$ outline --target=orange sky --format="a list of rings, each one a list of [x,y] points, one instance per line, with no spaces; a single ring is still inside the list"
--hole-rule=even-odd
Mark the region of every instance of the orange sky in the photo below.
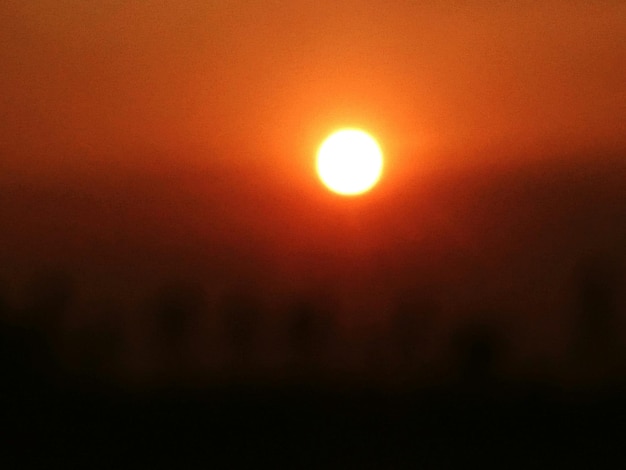
[[[9,1],[0,5],[0,103],[0,158],[6,174],[68,175],[96,168],[179,164],[197,159],[245,168],[252,159],[298,181],[306,178],[316,146],[327,132],[340,125],[362,125],[378,136],[388,153],[390,164],[435,158],[468,160],[493,147],[524,149],[549,145],[551,149],[624,148],[626,139],[626,3],[620,1],[482,2],[265,1],[185,0],[170,2],[135,0],[113,1],[43,0],[35,2]],[[145,155],[160,155],[155,162]]]
[[[242,271],[278,288],[344,282],[347,293],[360,290],[365,303],[378,298],[381,284],[391,290],[431,283],[464,310],[477,303],[518,305],[520,326],[542,324],[549,333],[562,325],[550,315],[558,301],[567,304],[573,269],[589,254],[625,258],[626,104],[626,1],[357,1],[97,0],[0,1],[0,276],[18,285],[43,266],[72,270],[81,282],[99,285],[106,278],[129,296],[158,278],[240,279]],[[314,154],[322,139],[337,126],[363,126],[377,137],[387,157],[382,183],[364,198],[344,199],[328,193],[315,177]]]

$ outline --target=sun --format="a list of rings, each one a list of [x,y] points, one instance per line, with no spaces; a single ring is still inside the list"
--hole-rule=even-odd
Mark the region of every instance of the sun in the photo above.
[[[341,195],[350,196],[358,195],[366,192],[376,185],[382,175],[383,161],[382,152],[376,140],[365,131],[357,129],[342,129],[331,134],[321,145],[317,154],[317,173],[324,184],[332,191]]]

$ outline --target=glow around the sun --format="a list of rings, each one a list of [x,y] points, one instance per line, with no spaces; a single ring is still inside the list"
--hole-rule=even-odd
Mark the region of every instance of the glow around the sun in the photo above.
[[[361,194],[371,189],[379,180],[382,172],[383,162],[382,152],[376,140],[370,134],[358,129],[342,129],[330,135],[319,148],[317,156],[317,172],[323,183],[331,190],[339,194],[348,196]]]

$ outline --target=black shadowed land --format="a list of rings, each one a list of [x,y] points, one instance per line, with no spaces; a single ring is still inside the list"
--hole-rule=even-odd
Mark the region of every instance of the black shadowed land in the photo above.
[[[109,273],[104,282],[76,269],[34,269],[21,276],[5,270],[0,287],[0,462],[11,462],[2,468],[43,467],[73,464],[96,469],[162,465],[184,468],[248,468],[264,465],[292,468],[453,468],[469,465],[530,468],[579,464],[598,469],[622,460],[626,411],[626,348],[624,344],[624,248],[608,244],[594,251],[568,233],[569,225],[580,228],[580,207],[558,220],[546,204],[560,207],[553,196],[532,207],[530,217],[518,200],[500,201],[486,209],[476,202],[474,217],[495,218],[499,224],[486,228],[505,235],[507,246],[538,236],[531,246],[520,244],[519,261],[510,256],[502,265],[485,255],[467,275],[451,255],[437,273],[425,262],[406,262],[400,271],[373,258],[377,273],[363,273],[362,263],[336,274],[320,261],[325,278],[309,283],[291,281],[290,290],[270,279],[274,273],[260,269],[224,270],[225,262],[193,278],[154,282],[140,276],[117,280]],[[590,248],[624,234],[623,217],[624,205],[593,205],[596,223],[589,231]],[[363,275],[358,285],[343,282],[356,271]],[[495,254],[500,248],[496,236],[490,246]],[[516,188],[508,188],[507,196],[514,199]]]
[[[476,313],[471,321],[453,331],[445,354],[435,358],[429,332],[436,328],[436,302],[404,291],[384,336],[369,331],[364,341],[347,346],[362,353],[351,364],[336,365],[342,355],[331,313],[319,298],[295,298],[270,341],[281,343],[280,361],[262,357],[268,328],[262,324],[265,313],[253,291],[225,292],[213,310],[199,286],[180,285],[163,288],[149,308],[150,319],[142,366],[125,363],[130,354],[120,329],[103,323],[67,331],[65,317],[75,294],[68,278],[46,275],[33,284],[32,302],[18,312],[2,297],[1,309],[2,425],[3,457],[24,462],[74,462],[110,468],[135,460],[188,467],[213,463],[247,467],[265,463],[302,468],[354,465],[364,468],[455,467],[471,462],[526,465],[568,463],[607,464],[619,456],[625,403],[624,348],[616,333],[615,273],[609,265],[588,264],[580,276],[574,334],[566,361],[535,376],[516,374],[507,363],[507,337],[487,320],[490,314]],[[142,381],[131,380],[128,375],[134,367],[142,370]],[[219,361],[203,362],[203,355],[219,356]],[[215,316],[209,330],[204,316],[208,313]],[[211,338],[212,344],[203,343],[202,338]]]

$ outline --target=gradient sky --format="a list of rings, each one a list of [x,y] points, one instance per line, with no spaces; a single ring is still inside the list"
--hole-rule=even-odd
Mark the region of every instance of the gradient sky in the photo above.
[[[315,149],[325,134],[340,125],[362,125],[378,135],[392,163],[435,158],[463,160],[485,154],[491,147],[574,149],[626,146],[626,3],[619,1],[478,2],[270,1],[112,1],[46,0],[28,2],[8,0],[0,5],[0,103],[0,149],[5,173],[61,177],[96,168],[177,164],[182,160],[208,160],[245,167],[253,159],[293,178],[307,178]],[[144,154],[151,152],[163,159],[155,163]]]
[[[561,218],[569,209],[564,184],[584,184],[575,175],[580,162],[564,163],[569,175],[552,171],[553,181],[534,168],[532,162],[623,155],[626,143],[626,3],[617,1],[480,2],[266,1],[112,1],[44,0],[36,2],[8,1],[0,5],[0,110],[0,181],[4,181],[5,250],[38,258],[55,250],[39,239],[41,234],[67,258],[110,257],[112,251],[144,249],[147,260],[156,252],[175,258],[184,251],[191,260],[209,246],[217,252],[225,243],[240,252],[270,247],[286,263],[286,253],[339,252],[371,245],[425,247],[430,236],[432,250],[479,249],[489,241],[480,231],[501,222],[502,211],[476,219],[475,208],[494,203],[481,195],[490,173],[476,168],[495,168],[506,182],[511,169],[532,168],[516,181],[553,187],[554,213]],[[317,183],[313,161],[316,148],[329,132],[342,125],[362,126],[378,137],[387,157],[384,179],[371,196],[344,204]],[[543,202],[531,193],[520,192],[509,210]],[[438,168],[436,177],[426,174],[429,167]]]
[[[587,257],[625,258],[626,218],[626,1],[557,1],[290,1],[4,0],[0,6],[0,277],[20,290],[39,268],[70,269],[87,291],[108,283],[130,298],[158,277],[196,277],[208,282],[240,281],[243,266],[271,289],[342,283],[354,311],[379,311],[380,289],[433,288],[450,310],[491,306],[519,312],[517,325],[531,344],[542,343],[533,327],[543,325],[544,347],[556,347],[566,322],[555,313],[571,307],[573,281],[578,264]],[[387,157],[380,186],[363,198],[346,200],[328,193],[316,179],[313,155],[324,137],[339,126],[361,126],[377,136]]]

